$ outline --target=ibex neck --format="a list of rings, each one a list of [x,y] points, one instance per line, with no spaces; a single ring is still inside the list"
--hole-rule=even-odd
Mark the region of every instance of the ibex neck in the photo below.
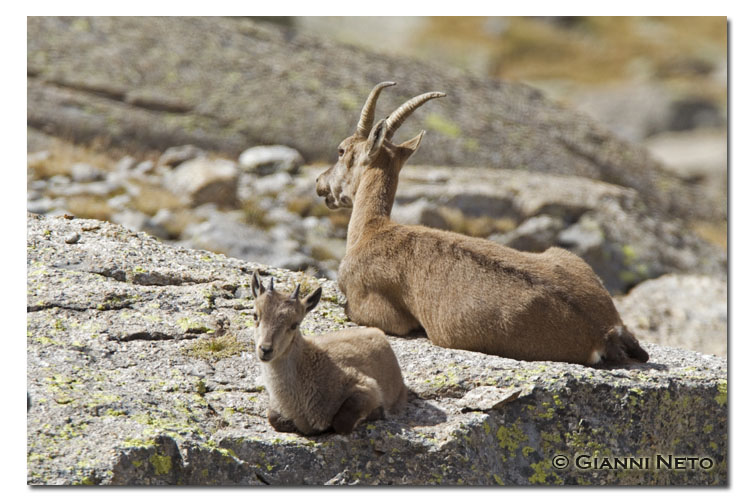
[[[349,223],[347,237],[347,249],[355,246],[365,233],[389,221],[391,212],[395,197],[398,181],[397,176],[393,176],[388,169],[378,168],[369,168],[364,173],[355,197],[353,210]]]

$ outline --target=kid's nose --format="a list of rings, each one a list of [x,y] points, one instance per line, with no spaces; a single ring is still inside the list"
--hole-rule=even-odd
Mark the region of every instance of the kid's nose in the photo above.
[[[260,345],[259,349],[260,353],[260,358],[263,360],[268,360],[271,356],[273,349],[270,345]]]

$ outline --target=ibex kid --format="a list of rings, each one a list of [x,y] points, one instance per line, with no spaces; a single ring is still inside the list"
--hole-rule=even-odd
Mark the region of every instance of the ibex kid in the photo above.
[[[346,329],[318,336],[304,337],[300,331],[301,320],[318,304],[322,291],[321,287],[303,298],[299,299],[300,283],[291,296],[274,290],[274,283],[271,277],[268,288],[264,288],[256,271],[252,280],[252,294],[255,299],[256,330],[255,334],[256,348],[267,390],[270,396],[268,419],[275,430],[285,432],[297,432],[307,435],[319,433],[332,429],[339,433],[349,433],[362,421],[380,417],[384,409],[395,413],[406,401],[407,391],[398,362],[383,332],[375,328]]]

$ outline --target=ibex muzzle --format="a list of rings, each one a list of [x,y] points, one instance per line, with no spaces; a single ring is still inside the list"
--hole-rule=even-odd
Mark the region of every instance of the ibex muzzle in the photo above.
[[[405,160],[417,150],[424,132],[403,144],[386,148],[395,132],[405,120],[420,106],[431,99],[446,96],[441,92],[432,92],[420,95],[406,102],[387,117],[373,126],[376,103],[382,89],[395,85],[395,82],[382,82],[373,88],[363,108],[354,134],[341,142],[337,149],[338,159],[336,163],[316,179],[316,190],[318,195],[325,198],[326,205],[332,209],[352,207],[363,171],[366,166],[377,164],[384,164],[389,161],[390,153],[399,154]]]

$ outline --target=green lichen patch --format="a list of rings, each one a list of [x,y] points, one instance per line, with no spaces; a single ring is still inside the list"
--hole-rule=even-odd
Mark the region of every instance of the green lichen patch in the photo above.
[[[347,90],[343,89],[338,94],[338,101],[341,107],[346,111],[351,111],[356,110],[361,106],[361,102],[357,96]]]
[[[212,333],[215,331],[204,324],[200,321],[192,318],[184,317],[179,319],[177,323],[184,333]]]
[[[155,440],[153,439],[131,438],[127,438],[121,445],[128,448],[142,448],[154,447],[157,445]]]
[[[727,381],[720,381],[717,387],[718,393],[716,397],[715,395],[715,400],[718,404],[722,406],[727,405]]]
[[[325,310],[320,312],[321,316],[325,318],[333,321],[340,325],[344,325],[348,322],[347,318],[343,315],[331,310]]]
[[[516,423],[508,426],[502,425],[497,430],[496,435],[499,447],[508,451],[510,459],[516,456],[516,451],[521,447],[521,444],[527,441],[527,437],[521,428],[520,423],[516,421]]]
[[[239,340],[234,333],[229,333],[222,336],[205,339],[200,339],[196,340],[183,350],[186,354],[193,357],[208,360],[217,360],[230,357],[235,356],[250,348]]]
[[[529,465],[534,472],[528,479],[531,484],[545,484],[549,485],[562,483],[562,480],[552,469],[550,460],[545,460]]]
[[[436,113],[429,113],[423,121],[427,128],[435,131],[445,136],[452,138],[456,138],[460,136],[461,130],[457,124],[442,116]]]
[[[299,273],[300,279],[301,280],[297,279],[297,283],[300,283],[300,295],[305,296],[313,292],[321,286],[317,278],[309,273],[315,273],[317,270],[312,270],[308,273]]]
[[[172,459],[170,456],[162,455],[156,453],[150,456],[149,461],[152,465],[154,469],[155,475],[165,475],[171,472],[172,466]]]
[[[466,150],[470,152],[474,152],[479,150],[480,146],[480,144],[478,140],[474,138],[468,138],[464,140],[463,145]]]
[[[197,382],[196,387],[196,391],[199,395],[203,397],[207,392],[208,390],[206,384],[203,379],[199,379]]]
[[[638,256],[636,250],[630,245],[627,244],[622,246],[623,261],[624,265],[629,266],[636,261]]]

